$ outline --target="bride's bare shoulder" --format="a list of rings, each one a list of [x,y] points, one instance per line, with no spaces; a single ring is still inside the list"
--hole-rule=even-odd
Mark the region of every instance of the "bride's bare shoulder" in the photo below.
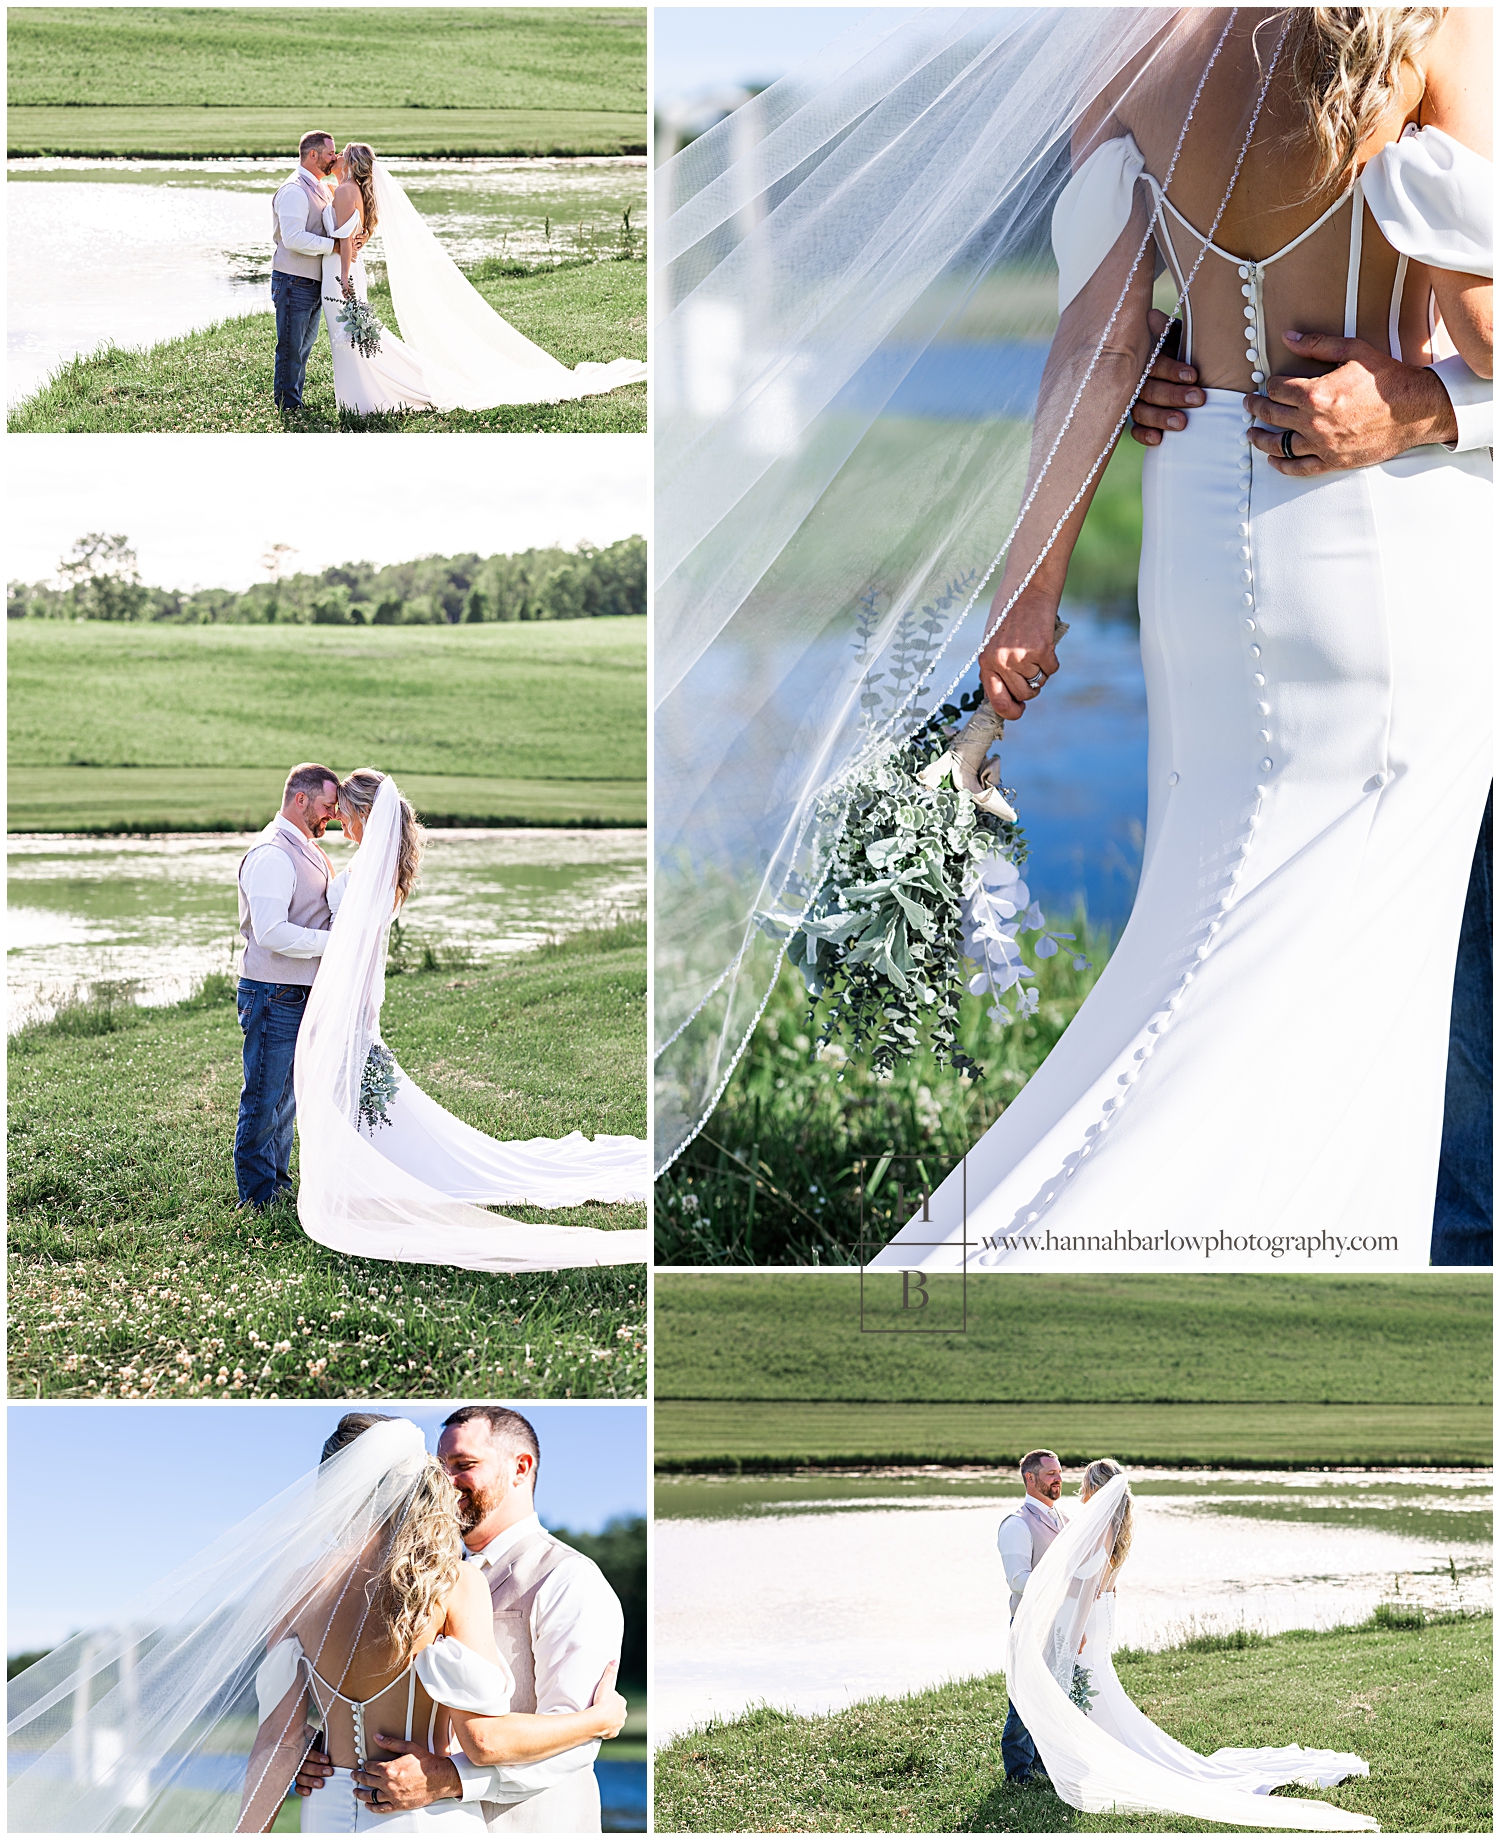
[[[1422,126],[1436,126],[1485,158],[1492,158],[1493,130],[1492,105],[1492,10],[1488,7],[1451,7],[1420,58],[1426,82],[1421,111]]]
[[[359,186],[353,180],[345,179],[339,183],[334,195],[334,204],[340,215],[344,209],[358,209],[362,202],[362,194]]]

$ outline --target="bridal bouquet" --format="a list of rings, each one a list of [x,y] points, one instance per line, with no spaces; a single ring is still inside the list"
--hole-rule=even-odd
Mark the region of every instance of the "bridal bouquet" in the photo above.
[[[918,1051],[924,1035],[938,1061],[978,1079],[983,1070],[958,1044],[959,1002],[964,992],[996,997],[988,1016],[1001,1025],[1014,1018],[999,998],[1014,989],[1014,1017],[1032,1015],[1040,1001],[1018,943],[1022,932],[1040,933],[1032,948],[1038,958],[1052,957],[1069,934],[1051,934],[1020,873],[1027,854],[1024,836],[1002,787],[974,784],[950,745],[962,716],[984,703],[977,690],[936,711],[903,743],[866,772],[857,785],[825,794],[817,815],[837,825],[839,809],[847,807],[826,872],[815,891],[805,881],[788,885],[805,906],[798,916],[758,913],[757,924],[787,944],[787,956],[801,970],[813,1004],[828,999],[818,1046],[844,1031],[855,1051],[867,1047],[876,1074],[893,1073],[897,1061]]]
[[[1098,1697],[1098,1691],[1092,1688],[1090,1670],[1075,1663],[1072,1684],[1069,1696],[1072,1703],[1087,1716],[1090,1711],[1092,1701]]]
[[[358,1109],[359,1121],[373,1131],[380,1125],[390,1123],[386,1112],[400,1085],[400,1077],[390,1051],[379,1041],[370,1046],[362,1076]]]
[[[367,301],[352,295],[346,298],[337,319],[354,348],[367,358],[372,358],[378,354],[385,327]]]

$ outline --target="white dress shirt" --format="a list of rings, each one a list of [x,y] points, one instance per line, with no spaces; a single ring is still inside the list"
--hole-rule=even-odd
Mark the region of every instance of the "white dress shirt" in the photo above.
[[[318,258],[333,251],[335,244],[330,237],[312,232],[307,227],[306,188],[296,172],[276,192],[273,202],[283,245],[298,254]],[[326,187],[319,182],[325,204],[330,196]]]
[[[997,1541],[1006,1577],[1012,1593],[1018,1597],[1022,1595],[1033,1568],[1033,1545],[1031,1533],[1024,1515],[1018,1511],[1004,1518],[1000,1524]],[[1062,1529],[1063,1521],[1057,1510],[1041,1502],[1037,1502],[1058,1529]]]
[[[599,1568],[582,1553],[561,1561],[542,1582],[533,1600],[530,1621],[538,1714],[579,1711],[591,1703],[605,1667],[620,1658],[624,1629],[622,1607]],[[594,1740],[542,1762],[516,1766],[476,1767],[459,1751],[451,1757],[463,1783],[463,1800],[514,1804],[557,1785],[577,1771],[591,1769],[600,1745]],[[541,1527],[535,1513],[468,1556],[487,1573],[524,1536]]]
[[[1463,452],[1493,446],[1493,385],[1490,379],[1479,377],[1461,356],[1455,354],[1441,358],[1430,366],[1442,382],[1454,408],[1458,436],[1448,451]]]
[[[249,908],[251,929],[256,945],[285,957],[309,959],[322,956],[329,940],[329,931],[301,927],[289,922],[288,913],[296,889],[296,872],[282,849],[253,847],[239,874]],[[307,838],[279,813],[268,830],[279,829],[306,845]],[[330,909],[334,906],[330,887]]]

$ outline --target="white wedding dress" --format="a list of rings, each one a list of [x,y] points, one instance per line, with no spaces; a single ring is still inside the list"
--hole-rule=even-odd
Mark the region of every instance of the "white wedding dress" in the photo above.
[[[336,395],[340,408],[361,414],[415,409],[480,410],[511,404],[553,404],[604,393],[647,378],[646,363],[627,358],[569,368],[521,334],[493,310],[461,272],[388,170],[377,160],[374,170],[379,236],[396,315],[404,337],[387,329],[373,358],[355,351],[337,320],[343,305],[338,252],[323,256],[323,301],[332,348]],[[344,224],[335,225],[332,203],[324,207],[325,235],[346,238],[363,222],[358,208]],[[368,298],[362,251],[351,266],[351,281],[360,299]]]
[[[311,1722],[324,1721],[335,1704],[342,1702],[352,1714],[360,1757],[373,1732],[404,1721],[404,1739],[412,1742],[415,1693],[419,1682],[433,1702],[426,1729],[416,1739],[435,1749],[439,1708],[494,1715],[508,1713],[515,1683],[503,1661],[489,1662],[451,1637],[440,1636],[414,1657],[399,1677],[365,1701],[352,1701],[321,1676],[293,1634],[272,1647],[256,1676],[256,1693],[262,1723],[271,1718],[291,1690],[300,1684],[305,1694],[305,1715]],[[321,1789],[299,1800],[301,1833],[428,1833],[477,1836],[487,1830],[482,1805],[447,1799],[417,1810],[379,1814],[357,1799],[351,1767],[336,1767]]]
[[[395,782],[387,776],[378,791],[359,850],[344,877],[334,922],[299,1032],[294,1068],[300,1160],[299,1217],[310,1238],[355,1256],[508,1271],[642,1263],[649,1257],[650,1231],[522,1222],[486,1211],[486,1204],[570,1208],[588,1203],[644,1202],[651,1192],[646,1140],[619,1134],[499,1142],[448,1113],[397,1066],[398,1085],[381,1122],[362,1121],[358,1102],[369,1049],[379,1041],[387,936],[393,916],[401,810]]]
[[[1149,711],[1149,819],[1139,888],[1130,920],[1095,988],[1046,1060],[966,1159],[873,1263],[893,1268],[1034,1270],[1073,1266],[1181,1268],[1184,1258],[1279,1269],[1285,1257],[1358,1255],[1362,1270],[1427,1266],[1442,1118],[1453,972],[1470,865],[1491,777],[1491,453],[1422,446],[1382,465],[1306,478],[1282,477],[1249,442],[1240,393],[1210,388],[1205,405],[1146,455],[1139,616]],[[1431,128],[1389,146],[1367,166],[1351,206],[1348,195],[1313,228],[1327,263],[1350,266],[1345,335],[1353,331],[1362,240],[1383,234],[1400,254],[1390,318],[1393,353],[1407,259],[1488,274],[1491,164]],[[1160,195],[1129,135],[1101,146],[1066,187],[1052,220],[1064,295],[1083,286],[1115,240],[1139,180]],[[1264,293],[1284,252],[1252,264],[1211,245],[1205,261],[1239,267],[1251,354],[1266,347]],[[1162,252],[1181,277],[1203,244],[1168,203]],[[1007,759],[1011,777],[1023,778],[1019,738]]]
[[[1370,1772],[1358,1755],[1289,1745],[1257,1748],[1222,1747],[1207,1756],[1192,1751],[1155,1725],[1128,1698],[1113,1667],[1115,1593],[1099,1590],[1128,1491],[1128,1478],[1121,1473],[1096,1492],[1066,1524],[1031,1574],[1010,1628],[1006,1668],[1008,1691],[1057,1793],[1069,1806],[1089,1812],[1165,1812],[1235,1825],[1321,1831],[1377,1828],[1372,1818],[1311,1798],[1269,1798],[1272,1789],[1292,1785],[1318,1790]],[[1077,1667],[1087,1669],[1092,1697],[1085,1713],[1071,1696]]]

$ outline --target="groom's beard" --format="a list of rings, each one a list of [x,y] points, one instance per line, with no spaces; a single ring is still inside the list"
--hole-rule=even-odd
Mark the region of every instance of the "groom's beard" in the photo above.
[[[483,1521],[501,1502],[503,1492],[497,1489],[493,1491],[477,1490],[459,1494],[458,1513],[460,1533],[467,1534]]]

